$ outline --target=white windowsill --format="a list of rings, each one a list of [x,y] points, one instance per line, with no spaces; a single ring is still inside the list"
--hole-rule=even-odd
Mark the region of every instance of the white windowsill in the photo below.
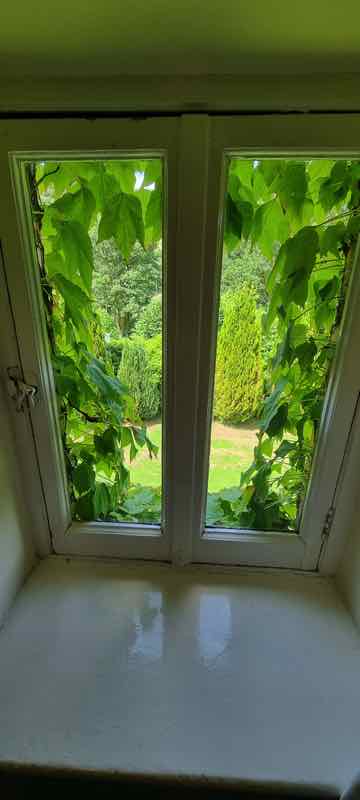
[[[360,713],[360,638],[330,579],[281,573],[221,574],[194,570],[187,572],[157,565],[132,567],[53,557],[42,562],[25,585],[0,636],[0,763],[67,768],[141,776],[157,776],[256,783],[277,782],[294,786],[339,789],[346,785],[359,767]]]

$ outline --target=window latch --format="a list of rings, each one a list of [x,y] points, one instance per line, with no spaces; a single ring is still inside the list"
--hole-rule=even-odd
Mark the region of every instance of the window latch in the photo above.
[[[27,383],[22,379],[19,367],[7,367],[7,382],[9,395],[13,400],[17,411],[19,412],[24,411],[26,404],[26,400],[33,406],[35,406],[38,394],[38,386]]]
[[[331,505],[328,511],[325,518],[324,527],[323,525],[322,535],[323,539],[327,539],[329,537],[334,518],[335,514],[335,506]]]

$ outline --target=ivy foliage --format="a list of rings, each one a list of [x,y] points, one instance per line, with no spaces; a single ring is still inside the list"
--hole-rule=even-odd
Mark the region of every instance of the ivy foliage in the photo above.
[[[271,530],[297,530],[309,478],[329,372],[339,331],[346,291],[351,271],[355,244],[360,228],[360,163],[347,160],[333,161],[326,159],[295,161],[272,159],[258,161],[235,159],[230,161],[224,238],[227,255],[242,247],[255,246],[272,265],[267,280],[268,306],[263,318],[264,335],[276,341],[276,351],[267,374],[268,393],[263,404],[259,432],[252,465],[241,475],[239,486],[209,497],[207,519],[209,524]]]
[[[117,161],[77,161],[28,163],[28,174],[36,247],[59,410],[73,519],[160,521],[160,491],[131,486],[129,465],[143,447],[156,456],[156,449],[147,435],[135,395],[117,373],[123,354],[123,334],[133,331],[141,315],[135,296],[118,320],[110,319],[106,295],[111,283],[105,269],[99,283],[95,268],[95,254],[107,262],[111,250],[112,269],[119,275],[117,303],[123,305],[123,277],[129,292],[140,283],[131,270],[139,253],[152,270],[152,287],[142,286],[148,298],[160,290],[158,249],[162,234],[162,175],[160,159]],[[331,362],[338,335],[356,239],[359,231],[360,163],[346,160],[231,159],[226,199],[225,250],[229,263],[237,253],[259,254],[263,260],[260,272],[261,305],[265,307],[262,338],[271,341],[272,364],[266,364],[266,394],[261,413],[259,437],[252,466],[241,476],[238,486],[209,498],[208,523],[271,530],[297,529],[309,476]],[[110,358],[103,332],[113,324],[121,344]],[[161,360],[161,337],[158,333],[159,347],[142,342],[153,370]],[[95,290],[103,299],[99,313],[95,309]]]
[[[34,231],[58,403],[73,519],[79,520],[119,520],[160,521],[160,493],[150,489],[146,496],[131,486],[129,464],[144,446],[152,458],[158,452],[147,435],[138,402],[126,384],[116,376],[115,362],[108,358],[101,321],[94,306],[94,248],[108,245],[116,259],[125,265],[130,264],[134,248],[140,248],[151,256],[160,239],[162,222],[161,201],[161,162],[155,158],[144,161],[69,161],[57,163],[32,163],[28,165],[28,176],[33,215]]]

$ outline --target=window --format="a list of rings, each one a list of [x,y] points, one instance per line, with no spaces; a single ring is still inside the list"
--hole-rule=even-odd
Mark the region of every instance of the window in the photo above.
[[[326,389],[335,352],[353,263],[358,226],[357,218],[359,161],[333,159],[229,158],[227,166],[225,221],[219,308],[206,521],[209,526],[268,531],[299,531],[305,499],[311,479],[313,458],[319,433]]]
[[[330,143],[327,118],[211,118],[204,116],[128,120],[7,122],[0,166],[8,199],[4,231],[4,255],[25,381],[38,387],[38,401],[29,408],[34,440],[26,444],[36,449],[53,546],[57,552],[119,555],[125,557],[316,568],[327,541],[338,485],[358,400],[358,373],[354,362],[359,284],[356,244],[360,217],[358,123],[345,131],[334,121]],[[10,189],[8,160],[15,191]]]
[[[162,159],[96,159],[78,161],[67,160],[56,162],[40,161],[24,162],[24,171],[28,187],[43,305],[58,406],[58,412],[72,520],[91,521],[161,523],[162,339]]]

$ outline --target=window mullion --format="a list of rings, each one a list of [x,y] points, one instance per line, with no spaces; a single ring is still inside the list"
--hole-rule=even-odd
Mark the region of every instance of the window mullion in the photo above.
[[[199,516],[199,488],[195,479],[196,459],[198,444],[197,416],[198,412],[200,331],[201,325],[201,304],[205,248],[205,228],[208,170],[208,140],[209,118],[204,115],[182,116],[180,134],[180,147],[178,181],[179,190],[176,259],[176,332],[172,355],[175,364],[174,375],[174,401],[169,408],[168,423],[173,433],[171,504],[172,560],[176,563],[181,564],[191,561],[193,540],[196,534]]]

